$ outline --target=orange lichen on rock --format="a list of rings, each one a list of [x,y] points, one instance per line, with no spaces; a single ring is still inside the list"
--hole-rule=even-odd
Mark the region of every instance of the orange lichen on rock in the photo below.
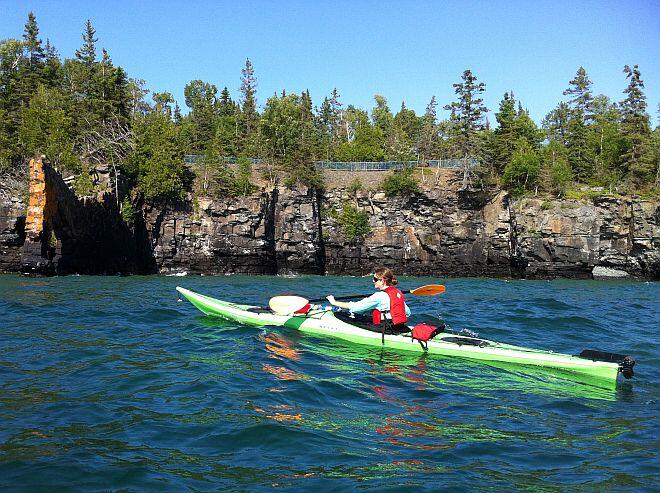
[[[46,196],[45,175],[43,167],[43,163],[41,159],[31,159],[29,165],[29,174],[30,178],[29,191],[29,202],[25,228],[27,239],[36,240],[42,232],[44,227],[44,213],[46,205]]]

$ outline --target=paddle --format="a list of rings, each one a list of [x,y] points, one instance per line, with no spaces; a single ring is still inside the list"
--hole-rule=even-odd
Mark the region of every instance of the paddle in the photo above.
[[[308,302],[308,300],[300,296],[292,295],[281,295],[273,297],[269,300],[269,307],[274,313],[282,315],[290,314],[304,307]]]
[[[302,308],[309,302],[326,301],[325,297],[321,298],[307,299],[301,296],[291,295],[282,295],[273,297],[269,300],[269,306],[276,314],[290,314]],[[443,285],[427,285],[403,292],[404,293],[419,296],[430,296],[442,294],[447,288]],[[374,293],[358,294],[335,297],[335,300],[348,300],[358,298],[363,298],[369,296]]]
[[[402,290],[403,294],[411,294],[421,296],[427,296],[438,295],[444,292],[447,288],[443,285],[427,285],[416,288],[408,291]],[[335,300],[348,300],[358,298],[363,298],[371,295],[374,292],[366,294],[361,294],[347,295],[335,297]],[[323,298],[309,299],[310,302],[320,301],[324,301],[327,299],[324,297]]]

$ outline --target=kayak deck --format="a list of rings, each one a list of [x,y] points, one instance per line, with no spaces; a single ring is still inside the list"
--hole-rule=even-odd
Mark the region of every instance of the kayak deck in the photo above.
[[[383,345],[389,348],[420,353],[425,351],[418,342],[406,334],[397,335],[380,333],[358,327],[336,317],[332,311],[322,310],[311,310],[305,315],[281,315],[257,306],[234,303],[220,300],[199,294],[177,286],[177,291],[206,315],[218,317],[253,326],[286,326],[311,334],[334,337],[354,343],[375,346]],[[627,358],[621,355],[585,351],[590,357],[575,356],[543,350],[533,349],[452,333],[441,333],[427,343],[429,353],[438,355],[549,368],[582,374],[615,382],[624,362],[615,360],[607,361],[596,359],[594,353]],[[634,360],[629,359],[629,370],[628,379],[632,374]]]

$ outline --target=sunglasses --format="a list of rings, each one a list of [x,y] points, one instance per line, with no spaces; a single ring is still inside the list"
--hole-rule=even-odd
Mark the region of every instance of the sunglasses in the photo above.
[[[381,280],[382,279],[376,278],[378,277],[373,277],[373,282],[375,283]]]

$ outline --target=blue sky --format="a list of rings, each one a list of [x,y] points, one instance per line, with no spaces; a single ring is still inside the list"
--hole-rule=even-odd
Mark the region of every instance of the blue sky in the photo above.
[[[316,105],[337,86],[344,103],[371,110],[375,93],[384,95],[395,113],[403,101],[420,115],[434,94],[441,106],[454,100],[452,84],[458,82],[464,69],[469,68],[488,87],[485,98],[491,122],[504,92],[512,89],[537,123],[563,98],[562,93],[581,64],[587,69],[595,93],[602,93],[619,102],[627,84],[622,66],[638,64],[643,76],[651,117],[657,122],[660,93],[660,1],[405,1],[250,1],[164,1],[0,0],[0,38],[20,37],[29,11],[35,12],[43,40],[49,38],[63,57],[71,57],[80,44],[85,20],[90,17],[97,32],[99,52],[105,46],[115,63],[124,67],[131,77],[144,79],[152,91],[170,91],[184,109],[183,88],[190,80],[199,79],[215,84],[220,91],[226,85],[234,97],[238,97],[240,73],[248,56],[253,62],[258,80],[258,97],[260,105],[276,91],[299,92],[308,88]]]

